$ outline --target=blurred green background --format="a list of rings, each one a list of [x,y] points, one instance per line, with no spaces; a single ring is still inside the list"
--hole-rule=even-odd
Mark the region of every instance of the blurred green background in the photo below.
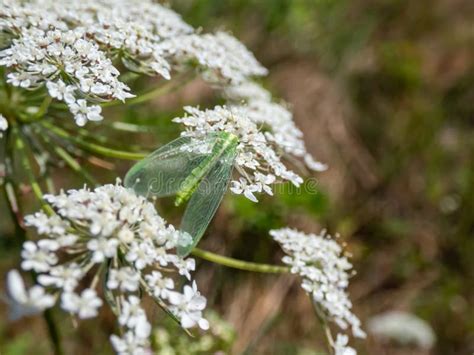
[[[405,1],[401,0],[177,0],[170,3],[189,23],[206,31],[225,28],[241,39],[271,72],[264,85],[292,105],[297,123],[304,133],[309,150],[331,168],[318,176],[318,194],[280,189],[275,198],[265,198],[257,205],[237,196],[227,196],[202,244],[203,248],[246,260],[278,263],[282,254],[268,236],[268,230],[287,225],[312,233],[326,227],[332,234],[338,232],[352,254],[357,272],[350,289],[356,312],[364,321],[382,311],[395,309],[413,312],[429,322],[436,332],[437,340],[433,354],[472,354],[474,350],[474,21],[474,2],[470,0]],[[237,336],[218,349],[226,352],[256,354],[313,354],[324,348],[322,333],[298,281],[288,276],[252,275],[200,262],[197,277],[200,288],[206,291],[210,306],[232,325]],[[212,103],[216,100],[198,85],[191,85],[178,97],[128,109],[123,113],[126,120],[156,120],[165,117],[156,130],[156,139],[164,142],[178,134],[167,118],[179,112],[181,103]],[[48,354],[48,343],[43,334],[41,318],[11,325],[2,319],[0,331],[1,354]],[[98,324],[87,322],[75,331],[67,317],[63,317],[66,345],[71,354],[106,353],[110,351],[99,328],[112,332],[113,320],[105,318]],[[414,349],[383,346],[370,339],[354,342],[361,354],[422,354]],[[16,264],[14,231],[6,227],[2,231],[0,264],[4,270]],[[168,212],[166,200],[160,207],[172,222],[177,217]],[[75,187],[74,179],[62,178]],[[6,218],[7,212],[3,207],[0,218]],[[112,174],[102,180],[113,181]]]

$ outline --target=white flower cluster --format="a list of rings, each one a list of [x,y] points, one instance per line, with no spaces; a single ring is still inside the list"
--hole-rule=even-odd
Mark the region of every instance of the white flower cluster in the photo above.
[[[113,335],[110,340],[118,354],[142,354],[149,346],[151,326],[140,303],[139,296],[143,291],[176,316],[183,328],[189,328],[197,325],[203,329],[208,329],[208,322],[201,316],[207,300],[198,292],[195,282],[185,286],[182,292],[177,291],[172,275],[178,273],[191,280],[190,272],[195,269],[194,259],[183,259],[174,252],[177,245],[187,238],[159,216],[151,203],[118,184],[106,185],[91,191],[87,189],[71,190],[56,196],[50,195],[44,196],[58,214],[49,216],[41,212],[25,217],[25,224],[36,228],[37,233],[46,237],[37,241],[26,241],[23,246],[21,268],[26,271],[32,271],[38,274],[36,286],[26,292],[19,276],[15,271],[9,278],[8,287],[11,301],[17,309],[24,305],[30,313],[32,309],[42,310],[52,306],[58,298],[64,310],[83,319],[97,316],[99,307],[104,303],[97,290],[98,285],[105,285],[102,289],[105,299],[117,317],[124,335],[120,337]]]
[[[287,255],[283,257],[282,261],[291,266],[291,272],[302,277],[302,288],[311,295],[314,304],[316,308],[326,320],[334,322],[342,329],[352,328],[353,336],[363,338],[367,335],[361,328],[360,320],[351,312],[352,304],[346,291],[349,283],[351,264],[343,254],[342,247],[323,232],[319,235],[307,234],[289,228],[270,231],[270,235],[279,243]],[[337,354],[352,354],[351,348],[347,347],[348,336],[339,334],[334,345],[335,350]]]
[[[390,341],[399,344],[403,346],[408,345],[413,345],[419,348],[426,349],[431,349],[434,345],[436,341],[436,336],[431,326],[424,320],[413,314],[400,311],[389,311],[372,317],[368,322],[368,329],[370,333],[384,341]]]
[[[133,71],[153,75],[160,75],[166,79],[170,79],[172,68],[177,70],[195,60],[207,77],[226,81],[239,82],[253,75],[265,75],[266,71],[240,42],[226,33],[208,34],[194,34],[193,28],[184,22],[179,15],[169,9],[150,0],[84,0],[80,1],[68,0],[59,2],[52,0],[4,0],[0,9],[0,29],[3,38],[10,39],[10,44],[0,52],[0,65],[11,69],[7,76],[9,84],[27,89],[34,89],[46,85],[50,96],[67,104],[78,125],[83,125],[88,121],[102,120],[101,107],[96,103],[115,99],[124,100],[133,96],[127,86],[119,80],[119,72],[115,65],[117,60],[121,60],[126,67]]]
[[[303,138],[303,134],[299,128],[295,125],[292,114],[285,105],[273,102],[271,94],[261,86],[254,82],[249,81],[245,81],[237,85],[229,86],[224,89],[224,95],[235,106],[239,107],[246,112],[247,116],[258,125],[263,127],[266,137],[269,141],[275,143],[284,153],[303,159],[307,166],[314,171],[323,171],[327,169],[326,165],[315,160],[307,151]]]
[[[275,143],[269,141],[259,129],[256,123],[248,118],[246,111],[239,107],[231,107],[217,106],[212,109],[202,110],[187,106],[185,109],[187,116],[175,118],[174,122],[183,124],[186,129],[182,134],[184,136],[202,139],[213,133],[226,132],[238,137],[237,155],[233,164],[241,175],[238,181],[232,181],[231,192],[238,194],[242,194],[252,201],[257,202],[254,193],[266,192],[269,196],[273,194],[271,186],[277,179],[289,181],[298,186],[303,182],[302,178],[284,165],[275,150]]]
[[[6,301],[9,306],[9,318],[12,320],[16,320],[26,316],[33,315],[38,313],[45,309],[52,307],[56,301],[54,296],[46,294],[44,288],[37,285],[32,287],[28,290],[26,290],[23,280],[20,274],[17,270],[10,270],[7,275],[7,285],[8,297]]]
[[[211,82],[230,82],[239,83],[252,76],[262,76],[267,74],[267,69],[263,67],[247,49],[245,46],[232,36],[224,32],[218,32],[215,34],[208,34],[200,35],[194,34],[167,39],[160,46],[164,57],[179,64],[195,60],[204,70],[204,77]]]
[[[3,132],[6,132],[8,128],[8,122],[4,116],[0,114],[0,139],[3,135]]]
[[[347,335],[343,334],[337,334],[337,336],[336,340],[333,345],[334,355],[356,355],[357,353],[355,349],[349,346],[348,347],[349,338]]]
[[[11,46],[0,53],[0,65],[15,68],[7,77],[7,82],[15,86],[30,89],[34,89],[45,84],[50,96],[66,103],[73,114],[77,124],[81,126],[88,121],[97,121],[102,119],[100,105],[89,106],[86,102],[118,99],[123,100],[133,96],[128,91],[128,87],[118,80],[119,72],[105,55],[94,42],[85,39],[86,35],[85,29],[79,28],[66,31],[34,28],[21,28],[21,35],[18,39],[14,39]]]

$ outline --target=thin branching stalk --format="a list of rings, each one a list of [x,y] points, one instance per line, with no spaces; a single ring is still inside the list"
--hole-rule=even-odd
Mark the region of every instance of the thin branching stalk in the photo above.
[[[135,97],[131,99],[126,100],[126,104],[131,105],[143,103],[151,100],[158,97],[171,93],[176,90],[182,87],[195,78],[195,74],[183,75],[183,79],[175,81],[175,80],[167,82],[166,84],[159,86],[145,93],[139,94]],[[125,104],[119,100],[106,102],[101,104],[102,107],[110,107]]]
[[[48,110],[50,103],[51,105],[52,99],[50,96],[46,96],[42,103],[41,104],[37,112],[34,116],[34,119],[39,119],[43,117],[46,113]]]
[[[79,137],[73,136],[66,131],[58,127],[51,123],[43,120],[40,124],[45,128],[55,134],[61,138],[68,140],[76,144],[85,150],[105,157],[112,158],[122,159],[127,160],[140,160],[146,157],[148,153],[137,153],[118,150],[106,147],[93,143],[88,142]]]
[[[92,176],[84,169],[79,164],[66,150],[59,146],[54,146],[54,150],[59,157],[61,157],[70,169],[82,176],[87,183],[93,186],[98,186],[98,183],[93,176]]]
[[[63,350],[61,345],[60,334],[56,323],[53,316],[52,309],[48,309],[43,312],[43,316],[47,325],[48,330],[51,342],[53,346],[54,352],[55,355],[63,355],[65,354]]]
[[[20,162],[26,174],[34,194],[40,202],[43,209],[47,214],[55,214],[51,207],[44,201],[43,197],[43,193],[41,188],[34,174],[32,166],[27,152],[25,143],[20,131],[17,125],[14,122],[12,125],[12,132],[14,136],[14,143],[16,150],[20,157]]]
[[[289,268],[285,266],[274,265],[268,264],[264,264],[244,261],[224,256],[207,251],[197,248],[195,248],[190,252],[194,255],[200,258],[214,263],[233,268],[248,271],[264,273],[286,273],[291,272]]]
[[[332,335],[331,330],[324,315],[322,310],[320,308],[317,303],[312,300],[311,302],[316,315],[323,329],[325,335],[327,348],[330,354],[334,352],[335,343],[334,345],[334,339]]]

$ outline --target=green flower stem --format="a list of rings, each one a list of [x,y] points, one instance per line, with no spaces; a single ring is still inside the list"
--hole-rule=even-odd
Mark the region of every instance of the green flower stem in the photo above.
[[[56,126],[50,122],[42,121],[40,124],[45,128],[51,132],[62,138],[73,142],[82,148],[92,153],[98,154],[105,157],[111,158],[115,158],[127,160],[140,160],[146,157],[149,153],[136,153],[124,151],[117,150],[106,147],[93,143],[88,142],[79,137],[70,135],[68,132]]]
[[[12,216],[12,219],[16,222],[15,225],[21,228],[22,222],[22,216],[20,210],[19,211],[18,198],[17,200],[15,189],[12,182],[8,181],[6,181],[3,185],[5,193],[6,201],[8,201],[9,206],[9,210]],[[15,234],[18,234],[18,230],[17,230]]]
[[[71,170],[77,173],[82,176],[87,183],[92,186],[97,186],[98,184],[95,178],[84,169],[81,166],[73,156],[65,149],[56,143],[51,141],[50,136],[42,134],[44,135],[40,135],[41,140],[54,151],[58,157],[62,159]],[[46,186],[49,193],[55,194],[54,185],[51,178],[48,173],[45,177]]]
[[[116,121],[118,122],[113,122],[109,124],[105,124],[116,130],[128,132],[140,133],[144,133],[149,132],[149,127],[141,125],[134,124],[132,123],[122,122]]]
[[[55,355],[64,355],[64,352],[62,348],[60,338],[60,334],[57,326],[55,321],[54,320],[52,309],[48,309],[43,312],[43,316],[47,325],[48,330],[51,342],[53,344],[54,352]]]
[[[110,107],[124,104],[131,105],[142,103],[163,95],[168,94],[180,88],[187,83],[192,80],[195,76],[194,74],[190,75],[189,74],[184,76],[182,80],[174,81],[169,81],[165,84],[157,87],[147,92],[138,95],[133,98],[129,99],[124,102],[117,100],[105,102],[100,104],[103,107]]]
[[[52,99],[48,94],[44,99],[39,108],[37,113],[34,115],[34,119],[36,120],[41,118],[45,115],[48,110],[50,103],[51,105]]]
[[[190,252],[194,255],[205,260],[218,264],[229,267],[242,270],[255,272],[268,273],[286,273],[290,272],[290,268],[285,266],[271,265],[244,261],[224,256],[207,251],[197,248],[195,248]]]
[[[34,174],[32,166],[27,153],[25,143],[22,137],[18,127],[14,122],[12,125],[12,131],[14,135],[14,142],[17,153],[20,155],[20,162],[26,174],[30,184],[33,192],[36,197],[40,202],[43,209],[48,215],[54,214],[54,212],[50,205],[45,202],[43,198],[43,193],[41,188]]]
[[[102,135],[97,134],[97,132],[92,132],[89,130],[82,128],[81,128],[77,130],[77,132],[80,136],[81,139],[83,139],[88,142],[93,142],[100,145],[105,147],[110,143],[109,139]],[[127,149],[133,151],[133,150],[137,151],[142,148],[136,145],[129,145],[128,144]],[[148,131],[143,131],[146,132]]]
[[[331,329],[327,322],[325,315],[324,317],[324,312],[320,309],[319,305],[313,300],[311,301],[312,305],[316,315],[322,327],[325,334],[327,349],[329,354],[335,354],[335,349],[334,351],[335,346],[333,337],[331,331]]]
[[[49,173],[49,169],[47,173],[44,177],[46,187],[46,191],[50,194],[56,195],[56,190],[54,184],[54,182]]]
[[[80,166],[80,165],[66,150],[59,146],[54,146],[54,150],[58,156],[62,158],[69,167],[69,168],[83,177],[87,182],[88,183],[93,186],[97,186],[98,184],[96,180],[85,170]]]
[[[15,234],[22,244],[26,241],[26,232],[23,223],[22,219],[17,217],[22,216],[22,211],[20,211],[19,200],[17,196],[17,193],[11,183],[7,182],[4,186],[5,195],[10,205],[9,212],[10,212],[10,216],[15,226]]]

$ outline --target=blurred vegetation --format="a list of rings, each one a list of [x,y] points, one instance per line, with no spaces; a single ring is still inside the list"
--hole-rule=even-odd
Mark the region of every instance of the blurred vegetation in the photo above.
[[[168,318],[165,322],[163,326],[157,328],[154,332],[153,336],[154,348],[156,351],[157,355],[167,355],[184,354],[201,355],[213,353],[228,353],[235,339],[235,333],[231,325],[222,320],[216,313],[211,311],[206,313],[205,318],[209,320],[211,327],[206,333],[197,339],[184,336],[175,336],[181,331],[179,326]]]
[[[331,233],[339,232],[354,256],[353,261],[358,272],[351,289],[357,313],[364,319],[387,309],[401,309],[415,312],[433,326],[438,338],[434,354],[466,354],[474,352],[474,5],[471,0],[434,0],[429,3],[397,0],[176,0],[170,3],[188,22],[205,30],[220,29],[230,30],[247,44],[271,73],[264,84],[294,106],[297,121],[304,131],[308,145],[316,156],[330,165],[330,171],[318,175],[318,193],[279,189],[274,198],[265,198],[257,205],[237,196],[227,196],[203,242],[203,247],[226,255],[254,261],[279,263],[281,253],[268,236],[268,230],[286,225],[312,232],[327,227]],[[295,282],[285,276],[255,275],[200,263],[197,277],[202,289],[208,291],[209,304],[236,329],[228,338],[218,338],[216,351],[254,354],[314,354],[323,349],[322,336],[308,301]],[[120,115],[126,121],[148,123],[154,136],[143,141],[151,147],[176,137],[178,130],[168,120],[180,112],[180,104],[197,98],[185,92],[182,98],[173,98],[174,105],[161,101],[144,106],[108,111],[107,117]],[[0,329],[1,354],[49,353],[41,320],[21,322],[12,327],[2,319]],[[114,323],[107,318],[91,328],[91,322],[75,331],[67,317],[62,317],[69,353],[109,353],[105,337],[97,328],[111,329]],[[2,271],[17,264],[15,230],[2,221],[0,256]],[[164,337],[175,344],[183,334],[172,327],[156,329],[156,338]],[[365,343],[357,342],[361,354],[382,354],[374,338]],[[176,221],[178,216],[163,200],[159,210],[172,221]],[[200,91],[199,102],[203,107],[218,99]],[[62,175],[63,184],[77,187],[78,179]],[[178,345],[200,347],[202,337]],[[411,352],[383,349],[384,354],[406,354]],[[125,142],[130,134],[122,133],[114,142]],[[113,181],[113,174],[104,174],[102,181]],[[2,220],[7,218],[5,206],[0,206]],[[71,345],[79,338],[86,346]]]
[[[302,90],[292,93],[296,86],[291,83],[303,78],[292,78],[291,70],[304,62],[308,77],[324,78],[349,107],[343,119],[362,151],[368,154],[376,183],[366,185],[358,183],[350,161],[338,165],[339,156],[324,155],[332,170],[339,169],[343,177],[338,194],[324,194],[325,184],[321,185],[325,202],[297,201],[283,198],[271,203],[275,211],[282,212],[281,203],[293,210],[296,205],[321,223],[341,232],[353,250],[359,275],[354,279],[357,304],[367,316],[386,308],[404,308],[418,313],[433,325],[438,337],[436,353],[443,354],[473,353],[474,349],[474,63],[474,4],[468,0],[436,0],[428,3],[397,0],[310,0],[290,1],[233,0],[223,1],[173,1],[190,23],[231,30],[254,50],[259,58],[270,70],[270,82],[278,82],[278,92],[287,98],[302,96],[301,100],[322,101],[324,97],[314,97]],[[249,229],[260,232],[276,225],[268,213],[247,208],[238,218],[248,216]],[[310,111],[296,119],[300,121],[332,120],[330,107],[324,111],[329,117],[314,117]],[[328,144],[341,145],[330,138],[321,140]]]

